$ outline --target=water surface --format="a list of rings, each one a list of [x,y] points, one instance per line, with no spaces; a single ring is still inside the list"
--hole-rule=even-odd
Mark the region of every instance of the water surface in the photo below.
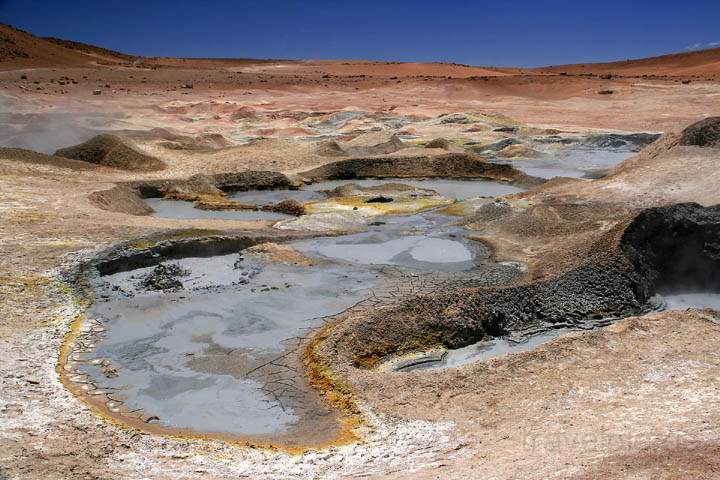
[[[193,202],[176,200],[170,200],[159,198],[149,198],[144,200],[155,212],[153,215],[157,217],[179,219],[216,219],[245,221],[266,220],[275,221],[294,217],[281,213],[256,210],[206,210],[195,208]]]

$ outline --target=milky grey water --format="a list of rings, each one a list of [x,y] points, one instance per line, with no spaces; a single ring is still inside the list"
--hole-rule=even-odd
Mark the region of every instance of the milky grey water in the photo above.
[[[309,268],[259,261],[233,254],[207,258],[187,258],[174,262],[191,273],[181,279],[186,289],[172,292],[147,292],[138,285],[152,267],[100,277],[96,289],[100,299],[91,307],[93,316],[102,320],[107,333],[93,353],[93,358],[109,360],[118,372],[116,377],[104,378],[99,369],[90,365],[83,367],[103,388],[117,389],[130,409],[140,409],[158,417],[160,425],[210,432],[250,435],[282,432],[298,421],[298,413],[264,390],[261,381],[246,373],[286,350],[286,340],[307,334],[308,329],[320,325],[323,317],[341,312],[364,298],[379,276],[372,271],[345,266],[329,265],[319,268]]]
[[[549,179],[556,177],[585,178],[596,178],[601,176],[621,162],[635,154],[633,150],[625,149],[567,148],[555,151],[546,152],[541,156],[524,160],[512,160],[503,163],[509,163],[518,169],[532,176]]]
[[[280,213],[258,210],[207,210],[195,208],[193,202],[176,200],[170,200],[159,198],[149,198],[144,200],[155,212],[153,215],[157,217],[179,219],[217,219],[247,221],[264,220],[274,221],[291,218],[292,216]]]

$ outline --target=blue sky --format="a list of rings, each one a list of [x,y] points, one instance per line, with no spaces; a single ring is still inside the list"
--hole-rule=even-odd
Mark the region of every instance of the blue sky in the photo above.
[[[81,41],[134,54],[154,56],[283,58],[320,59],[366,59],[412,61],[445,61],[483,65],[533,66],[635,58],[720,45],[720,1],[611,0],[587,2],[579,0],[452,1],[307,1],[149,0],[141,2],[129,0],[0,0],[0,21],[42,36],[54,36]]]

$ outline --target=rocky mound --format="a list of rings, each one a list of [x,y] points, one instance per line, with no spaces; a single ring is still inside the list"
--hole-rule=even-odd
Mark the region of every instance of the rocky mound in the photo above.
[[[191,177],[185,180],[178,180],[161,187],[160,190],[165,198],[190,201],[195,201],[208,196],[225,196],[224,192],[216,187],[212,181],[206,176],[198,174]]]
[[[288,214],[288,215],[299,216],[306,214],[306,210],[302,203],[294,199],[288,199],[269,205],[264,206],[262,209],[266,211]]]
[[[388,154],[395,152],[405,147],[402,141],[394,134],[383,130],[378,132],[372,132],[363,134],[347,142],[338,143],[339,147],[347,154],[351,156],[364,156]]]
[[[7,159],[30,164],[51,166],[54,167],[81,171],[82,170],[92,170],[97,166],[85,162],[56,156],[47,155],[30,150],[15,148],[0,148],[0,159]]]
[[[155,211],[143,200],[135,189],[123,185],[119,185],[110,189],[93,193],[89,195],[89,199],[92,204],[104,210],[133,215],[149,215]]]
[[[680,134],[679,145],[709,147],[720,148],[720,117],[709,117],[688,127]]]
[[[155,171],[164,169],[166,165],[162,161],[139,151],[132,147],[121,137],[109,134],[101,134],[81,144],[56,151],[54,155],[67,158],[129,171]]]
[[[316,153],[321,156],[328,156],[332,157],[345,156],[346,154],[340,146],[336,141],[329,140],[318,143],[315,148]]]
[[[438,149],[450,152],[459,153],[465,150],[461,147],[444,138],[437,138],[432,140],[425,145],[425,148],[430,149]]]
[[[183,288],[183,284],[178,278],[188,276],[190,272],[184,269],[178,264],[159,264],[140,282],[140,286],[145,289],[150,291],[155,290],[179,290]]]
[[[542,183],[541,180],[529,176],[509,165],[490,163],[478,156],[466,153],[450,153],[444,152],[437,155],[417,155],[405,156],[396,154],[391,156],[347,159],[327,164],[303,173],[299,175],[314,181],[330,179],[338,179],[345,180],[370,177],[404,177],[408,178],[429,177],[464,178],[482,178],[509,182],[529,186]]]

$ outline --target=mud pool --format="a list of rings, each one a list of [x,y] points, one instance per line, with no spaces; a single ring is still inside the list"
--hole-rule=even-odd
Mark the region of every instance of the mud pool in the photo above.
[[[179,219],[219,219],[228,220],[251,221],[262,220],[275,221],[290,218],[293,216],[280,213],[258,210],[206,210],[195,208],[193,202],[176,200],[168,200],[160,198],[149,198],[144,200],[155,211],[153,215],[157,217]]]
[[[459,349],[442,349],[418,353],[391,359],[381,365],[381,370],[403,372],[419,370],[449,368],[456,367],[475,362],[486,360],[503,355],[517,353],[530,350],[557,337],[568,333],[573,330],[563,328],[547,331],[519,339],[514,339],[506,337],[501,337],[475,343]]]
[[[287,200],[295,200],[301,203],[327,199],[326,191],[351,183],[364,187],[371,187],[393,183],[400,183],[418,188],[433,190],[443,197],[454,200],[463,200],[469,198],[484,196],[497,196],[520,192],[521,188],[499,182],[479,180],[428,179],[385,178],[373,179],[334,180],[315,183],[296,190],[285,189],[275,190],[256,190],[235,192],[228,198],[243,204],[261,207]],[[154,216],[165,218],[184,219],[217,219],[247,221],[263,220],[268,221],[277,221],[293,217],[282,213],[260,210],[204,210],[195,208],[192,202],[149,197],[145,202],[155,211]]]
[[[244,204],[262,206],[280,202],[286,200],[295,200],[302,203],[311,201],[324,199],[326,196],[320,192],[306,189],[294,190],[283,189],[281,190],[261,190],[237,192],[231,195],[230,199]]]
[[[379,276],[372,271],[336,265],[308,268],[272,263],[234,254],[207,258],[185,258],[176,262],[186,273],[179,278],[184,288],[162,292],[146,291],[140,283],[152,271],[151,267],[96,278],[96,291],[100,299],[92,307],[92,314],[103,321],[104,337],[92,354],[93,360],[78,367],[103,389],[119,394],[122,398],[112,400],[113,406],[121,401],[127,411],[141,410],[165,427],[244,436],[255,436],[286,431],[297,422],[309,399],[301,399],[294,385],[282,391],[272,386],[259,369],[288,350],[288,341],[302,337],[311,329],[322,324],[322,318],[341,312],[364,298]],[[111,365],[112,375],[105,375],[99,365]]]
[[[602,177],[611,169],[624,160],[635,154],[635,150],[621,148],[615,149],[569,148],[543,154],[537,158],[525,160],[513,160],[506,162],[529,175],[548,179],[556,177],[583,178],[589,179]]]
[[[393,266],[424,271],[462,271],[476,267],[487,258],[488,252],[483,246],[466,238],[467,231],[461,227],[453,226],[449,217],[431,212],[421,214],[386,218],[371,225],[367,231],[340,237],[324,237],[296,242],[295,246],[299,251],[308,255],[345,262],[352,265],[379,266]]]
[[[90,277],[96,299],[89,313],[97,336],[80,344],[64,369],[113,415],[173,432],[197,432],[235,438],[252,438],[289,444],[330,441],[338,432],[337,415],[306,382],[298,348],[308,336],[330,318],[404,281],[404,276],[421,277],[441,274],[450,279],[482,278],[486,285],[508,282],[522,271],[519,265],[493,263],[485,246],[468,238],[472,232],[456,224],[458,218],[443,214],[441,209],[408,215],[375,217],[363,232],[330,237],[317,237],[293,241],[288,245],[309,261],[301,264],[281,263],[256,254],[251,249],[227,255],[162,262],[162,272],[173,271],[172,278],[157,278],[158,265],[109,275]],[[576,325],[555,325],[521,336],[488,339],[459,349],[421,352],[383,362],[381,369],[400,371],[454,367],[502,355],[529,350],[572,330],[595,328],[612,320]],[[434,189],[460,185],[453,198],[509,192],[487,181],[417,181],[412,184]],[[681,308],[703,302],[720,308],[720,295],[685,295],[665,296],[666,308]],[[287,191],[243,192],[258,203],[280,201]],[[212,213],[278,215],[265,212],[207,212]],[[324,190],[337,185],[333,181],[312,186]],[[202,213],[187,202],[181,207]],[[314,189],[297,193],[318,195]]]
[[[480,275],[487,270],[492,281],[506,281],[518,274],[518,266],[490,263],[486,247],[467,238],[468,230],[453,224],[458,219],[431,211],[412,215],[381,217],[361,233],[294,241],[289,245],[313,262],[312,266],[277,263],[245,251],[207,258],[188,258],[160,263],[175,270],[174,278],[154,279],[158,266],[154,266],[92,278],[96,299],[90,313],[102,334],[84,351],[72,357],[70,372],[89,391],[107,397],[106,408],[123,418],[134,415],[143,422],[173,431],[192,431],[246,438],[309,437],[319,442],[328,441],[337,432],[334,414],[306,383],[296,350],[301,340],[331,316],[336,315],[369,297],[399,276],[467,272]],[[279,192],[261,192],[273,196]]]
[[[384,371],[408,372],[410,371],[459,367],[471,363],[487,360],[503,355],[525,352],[561,336],[576,331],[588,330],[604,326],[618,319],[614,318],[591,320],[586,323],[566,327],[561,325],[558,329],[548,324],[546,330],[526,335],[505,336],[482,341],[457,349],[438,349],[416,352],[401,356],[392,357],[381,363],[379,368]],[[657,295],[650,301],[656,310],[712,309],[720,311],[720,293],[695,292],[693,293],[677,293]]]

